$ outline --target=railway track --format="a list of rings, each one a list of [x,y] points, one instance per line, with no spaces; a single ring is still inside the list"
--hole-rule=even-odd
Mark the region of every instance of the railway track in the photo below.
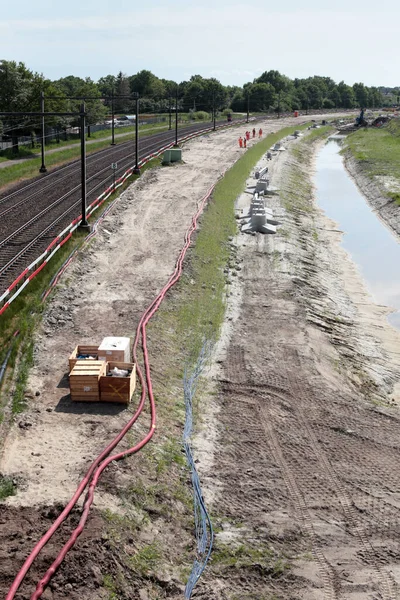
[[[71,163],[6,192],[0,193],[0,295],[26,268],[30,263],[40,256],[60,231],[81,214],[80,161],[76,160]],[[111,172],[110,165],[114,161],[119,165],[114,177],[119,177],[136,162],[136,158],[134,141],[129,141],[95,153],[87,158],[87,205],[93,202],[103,190],[110,186],[114,176]],[[157,151],[175,140],[175,134],[172,130],[145,138],[140,144],[139,161]],[[179,138],[204,129],[204,124],[184,127],[179,130]]]

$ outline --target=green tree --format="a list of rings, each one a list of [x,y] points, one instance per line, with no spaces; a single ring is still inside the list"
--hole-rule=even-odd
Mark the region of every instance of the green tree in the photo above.
[[[341,107],[346,108],[354,108],[355,104],[355,97],[353,89],[351,86],[347,85],[342,81],[338,85],[338,90],[340,94],[341,102]]]
[[[287,77],[283,75],[278,71],[274,70],[269,70],[271,71],[266,71],[259,77],[255,81],[258,83],[264,83],[272,85],[276,93],[280,92],[285,94],[289,92],[293,86],[291,80]]]
[[[238,90],[233,97],[230,102],[231,107],[234,112],[245,112],[247,109],[247,104],[245,96],[243,90]]]
[[[323,97],[323,93],[321,89],[318,85],[312,83],[307,86],[307,93],[309,101],[309,106],[312,108],[319,109],[322,107]]]
[[[326,109],[330,109],[335,108],[335,104],[334,101],[328,98],[324,98],[322,102],[322,108]]]
[[[335,86],[335,87],[330,90],[329,93],[328,97],[333,103],[334,107],[340,107],[341,103],[341,99],[339,91],[336,85]]]
[[[205,89],[205,82],[203,78],[197,75],[192,77],[185,88],[185,102],[188,106],[192,106],[194,111],[196,111],[196,100],[198,105],[204,97]]]
[[[375,108],[379,107],[383,105],[383,97],[381,93],[377,87],[370,87],[369,90],[369,95],[370,107]],[[398,95],[397,98],[397,102],[396,102],[398,105]]]
[[[368,90],[364,85],[363,83],[355,83],[353,86],[353,90],[356,102],[360,107],[368,107],[369,105],[369,95]]]
[[[88,125],[104,120],[107,111],[103,103],[100,99],[101,95],[100,91],[96,83],[89,78],[82,79],[82,78],[70,75],[55,82],[67,97],[86,98],[95,98],[85,101]],[[69,105],[71,112],[79,112],[82,100],[69,100]],[[79,117],[73,119],[72,124],[79,125]]]
[[[124,113],[132,111],[133,103],[129,97],[131,93],[129,80],[126,75],[121,72],[119,72],[116,78],[115,90],[115,94],[117,97],[115,100],[115,105],[114,105],[116,113]]]
[[[41,105],[41,92],[45,92],[45,97],[62,95],[59,88],[40,74],[32,72],[21,62],[1,60],[0,65],[0,110],[8,112],[33,112],[40,111]],[[29,135],[32,131],[41,132],[41,117],[17,116],[3,118],[4,129],[3,134],[9,135],[12,140],[13,152],[18,152],[18,138],[22,135]],[[68,108],[64,99],[47,99],[45,103],[45,112],[65,112]],[[65,123],[65,119],[60,117],[47,117],[46,125],[56,126]]]
[[[276,95],[274,87],[270,84],[266,83],[254,83],[249,87],[249,91],[250,107],[252,111],[267,111],[276,101]]]
[[[139,93],[140,97],[146,98],[159,99],[166,97],[166,90],[162,81],[151,72],[147,70],[143,70],[129,78],[130,87],[131,91]]]
[[[21,62],[0,60],[0,111],[7,112],[18,112],[33,109],[29,104],[29,90],[33,77],[33,73]],[[17,118],[7,117],[3,117],[4,127],[4,132],[11,137],[13,146],[13,152],[18,153],[18,137],[23,131],[28,122],[26,118],[19,116]]]
[[[110,74],[103,77],[98,80],[97,85],[102,97],[110,97],[115,93],[116,83],[116,77]],[[104,103],[107,107],[111,107],[112,101],[110,100],[105,100]]]

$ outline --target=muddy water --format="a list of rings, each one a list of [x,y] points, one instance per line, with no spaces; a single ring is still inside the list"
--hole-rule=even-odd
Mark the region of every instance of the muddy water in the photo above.
[[[358,265],[369,290],[376,303],[393,308],[394,312],[388,316],[389,322],[400,330],[400,244],[396,238],[371,209],[346,171],[340,153],[340,140],[334,137],[329,139],[317,157],[317,164],[316,181],[318,203],[328,216],[337,222],[344,234],[342,243],[353,259]]]

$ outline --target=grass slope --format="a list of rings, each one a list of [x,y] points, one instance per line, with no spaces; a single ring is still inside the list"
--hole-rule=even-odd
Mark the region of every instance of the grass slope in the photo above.
[[[387,126],[380,129],[376,128],[371,128],[363,129],[347,136],[345,150],[350,151],[353,156],[359,163],[364,173],[371,177],[377,176],[395,178],[400,186],[400,119],[393,119]],[[396,191],[387,193],[400,205],[400,193]]]
[[[25,158],[24,162],[11,165],[0,170],[0,187],[37,176],[41,165],[41,158],[36,156],[33,158],[27,158],[32,155],[32,150],[22,147],[19,155],[14,158]],[[80,157],[80,142],[69,142],[61,142],[60,146],[56,145],[52,145],[51,149],[60,147],[59,151],[46,154],[45,163],[48,169],[62,165]],[[86,148],[87,156],[95,152],[101,150],[110,146],[110,131],[92,134],[90,140],[99,138],[98,142],[87,144]],[[144,125],[140,127],[139,132],[140,139],[147,137],[155,132],[159,133],[168,130],[168,124],[163,123],[156,125]],[[122,135],[118,138],[118,130],[116,130],[116,139],[117,143],[123,143],[135,139],[134,127],[130,127],[123,130],[123,134],[130,131],[129,135]],[[62,149],[62,145],[74,147]],[[46,145],[46,152],[50,149]],[[40,152],[40,148],[36,151]]]

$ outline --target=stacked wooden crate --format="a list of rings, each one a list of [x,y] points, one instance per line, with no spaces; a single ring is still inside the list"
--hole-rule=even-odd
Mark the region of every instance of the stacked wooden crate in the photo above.
[[[112,362],[107,362],[106,375],[101,376],[99,381],[100,391],[100,399],[103,401],[128,404],[130,401],[134,392],[136,383],[136,372],[134,363],[129,363],[110,361]],[[126,377],[115,376],[111,376],[111,371],[115,368],[129,372]]]
[[[98,358],[109,361],[130,362],[130,338],[124,337],[107,337],[103,339],[103,340],[98,349]]]
[[[95,360],[99,360],[98,346],[92,345],[77,345],[69,358],[69,367],[70,373],[78,361]],[[82,356],[84,358],[78,358]]]
[[[86,345],[78,345],[69,358],[71,400],[76,401],[88,401],[93,402],[98,401],[129,404],[135,389],[136,381],[136,371],[135,364],[130,361],[130,338],[104,338],[100,346]],[[127,376],[121,377],[111,375],[114,368],[120,369],[128,372]]]
[[[99,387],[99,383],[100,377],[106,374],[106,361],[88,360],[77,361],[70,374],[70,383],[71,399],[74,401],[87,401],[94,402],[100,400]]]

